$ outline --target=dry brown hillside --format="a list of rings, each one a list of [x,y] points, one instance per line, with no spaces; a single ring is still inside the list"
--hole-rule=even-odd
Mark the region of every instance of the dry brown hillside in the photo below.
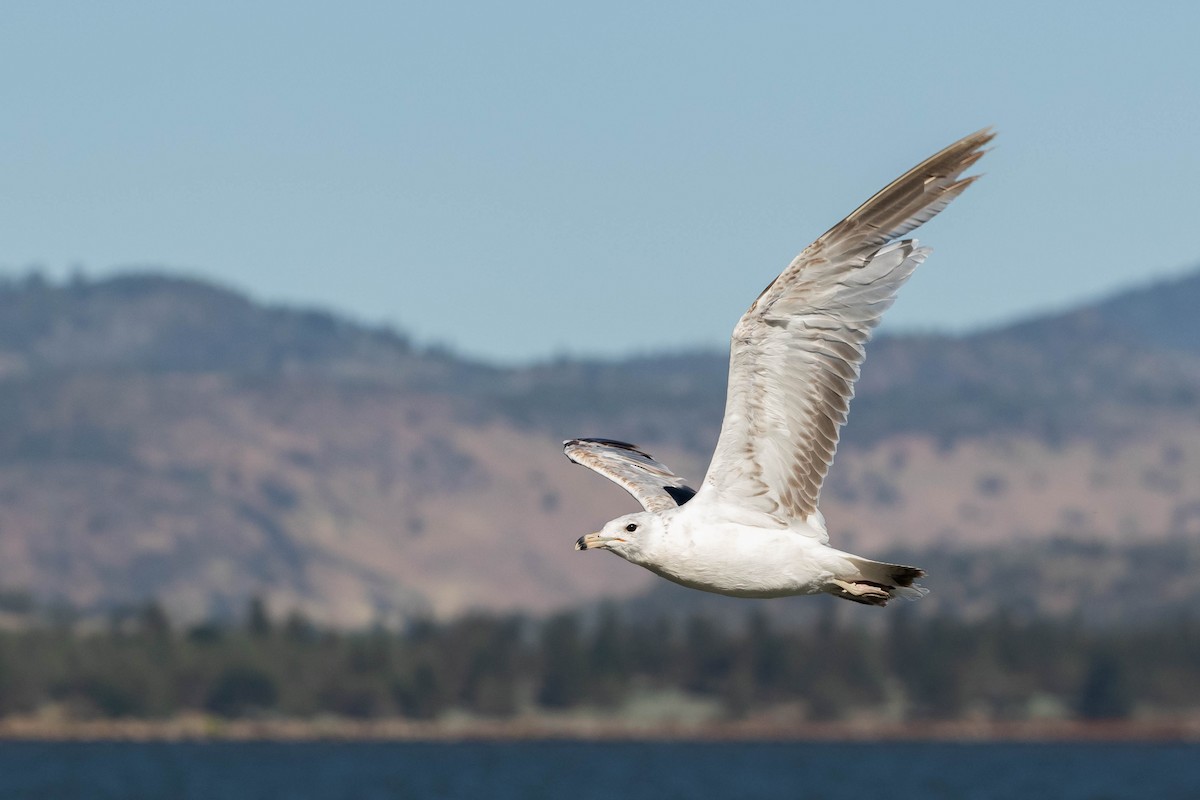
[[[722,356],[696,354],[613,362],[562,362],[506,371],[415,348],[404,337],[319,313],[262,307],[232,292],[196,282],[137,276],[59,286],[30,278],[0,288],[0,586],[94,610],[156,598],[184,617],[234,613],[258,593],[278,611],[297,607],[320,619],[349,624],[473,608],[545,610],[605,596],[632,596],[658,580],[610,556],[573,552],[574,538],[635,505],[617,487],[562,459],[558,441],[574,434],[634,439],[698,482],[719,423],[724,387]],[[1200,275],[1061,315],[967,337],[884,338],[871,348],[843,447],[824,492],[823,507],[837,543],[872,554],[960,551],[1069,539],[1111,546],[1117,566],[1126,545],[1200,536],[1200,332],[1188,298],[1200,299]]]

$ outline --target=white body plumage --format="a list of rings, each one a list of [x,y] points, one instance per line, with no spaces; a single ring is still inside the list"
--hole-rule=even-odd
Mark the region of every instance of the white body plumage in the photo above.
[[[650,537],[649,547],[626,558],[672,581],[688,587],[737,597],[764,598],[819,593],[830,580],[853,569],[844,555],[812,537],[799,534],[790,529],[770,529],[726,521],[716,522],[691,512],[686,506],[660,516],[662,533]]]

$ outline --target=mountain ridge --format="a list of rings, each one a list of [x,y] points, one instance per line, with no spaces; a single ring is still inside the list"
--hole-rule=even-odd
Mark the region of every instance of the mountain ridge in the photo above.
[[[561,460],[559,440],[596,434],[640,443],[698,483],[719,428],[725,393],[726,356],[702,351],[606,360],[561,359],[509,369],[461,358],[443,349],[416,347],[407,335],[318,311],[263,306],[232,290],[197,281],[146,274],[56,285],[34,277],[0,283],[0,498],[0,587],[24,587],[43,597],[95,610],[156,596],[182,617],[226,614],[260,593],[278,610],[297,608],[326,621],[350,624],[481,607],[538,611],[612,595],[634,597],[652,577],[614,559],[578,557],[569,547],[576,537],[632,506],[621,490]],[[1200,292],[1200,272],[1071,310],[969,335],[881,336],[870,346],[859,391],[822,503],[838,544],[872,549],[872,555],[930,547],[985,548],[1066,537],[1115,545],[1189,533],[1200,510],[1200,327],[1188,300]]]

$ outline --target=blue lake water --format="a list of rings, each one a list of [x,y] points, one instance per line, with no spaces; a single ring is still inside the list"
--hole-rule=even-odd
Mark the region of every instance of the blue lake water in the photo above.
[[[1051,798],[1055,800],[1200,799],[1200,745],[1123,744],[1044,744],[608,743],[550,742],[443,744],[379,743],[171,743],[0,743],[0,799],[74,800],[78,798],[125,800],[192,800],[452,798],[589,800],[594,797],[665,800],[672,798],[793,798],[843,800],[892,797],[967,800],[1010,798]]]

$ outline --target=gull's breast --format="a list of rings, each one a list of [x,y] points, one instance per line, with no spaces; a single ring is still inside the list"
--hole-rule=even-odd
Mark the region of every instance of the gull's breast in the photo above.
[[[755,528],[736,524],[725,524],[684,531],[673,530],[668,543],[654,553],[655,558],[642,565],[671,581],[693,588],[732,596],[764,598],[817,593],[831,578],[836,567],[829,562],[836,552],[813,539],[787,530]]]

